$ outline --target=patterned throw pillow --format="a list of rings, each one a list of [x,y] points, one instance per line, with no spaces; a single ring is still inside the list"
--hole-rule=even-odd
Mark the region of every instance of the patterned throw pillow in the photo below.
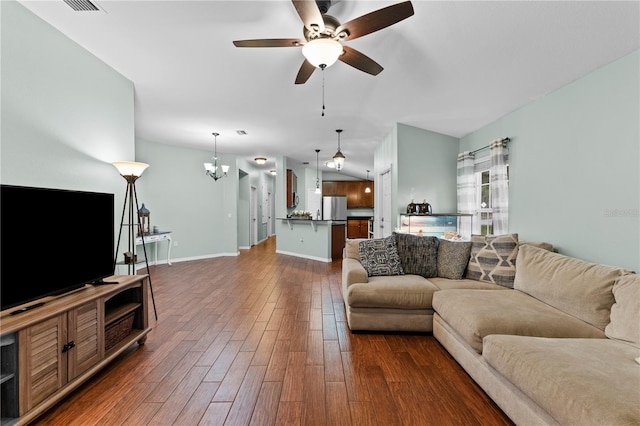
[[[400,275],[404,274],[397,250],[395,235],[384,238],[363,240],[358,244],[360,261],[367,272],[369,276],[379,276]]]
[[[437,258],[437,276],[450,279],[462,279],[465,271],[469,262],[472,245],[471,241],[450,241],[442,238],[439,243]]]
[[[513,288],[516,268],[515,263],[518,252],[518,234],[505,234],[507,235],[489,236],[472,235],[471,239],[472,245],[471,254],[467,269],[467,278],[496,284],[507,287]]]
[[[420,236],[403,233],[394,233],[397,244],[397,250],[404,273],[419,275],[428,278],[437,276],[437,259],[439,238],[431,236]]]

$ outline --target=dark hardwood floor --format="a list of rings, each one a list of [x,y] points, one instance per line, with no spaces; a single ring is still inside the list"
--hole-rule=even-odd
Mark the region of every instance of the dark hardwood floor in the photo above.
[[[153,329],[143,347],[136,345],[78,390],[39,419],[35,424],[50,425],[264,425],[306,424],[329,425],[506,425],[512,423],[449,355],[431,335],[381,334],[352,334],[347,326],[340,288],[340,262],[326,263],[275,254],[275,237],[237,256],[153,266],[151,272],[159,319],[154,322],[152,308],[150,314]]]

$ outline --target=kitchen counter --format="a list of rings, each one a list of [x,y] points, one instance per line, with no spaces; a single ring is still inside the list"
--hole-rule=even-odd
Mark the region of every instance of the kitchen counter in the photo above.
[[[276,253],[285,254],[327,262],[341,258],[345,240],[347,220],[327,220],[284,218],[277,218],[278,224],[276,247]]]

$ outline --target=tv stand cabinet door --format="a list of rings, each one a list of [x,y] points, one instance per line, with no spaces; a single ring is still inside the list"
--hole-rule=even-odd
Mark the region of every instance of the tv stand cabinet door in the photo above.
[[[98,363],[104,356],[104,330],[102,309],[102,305],[96,300],[83,305],[75,309],[69,311],[68,322],[68,342],[74,342],[74,346],[68,350],[68,382],[72,380]]]
[[[64,313],[21,330],[19,334],[19,346],[20,360],[19,364],[20,386],[19,396],[20,416],[36,406],[67,383],[67,356],[61,350],[67,341],[67,314]]]

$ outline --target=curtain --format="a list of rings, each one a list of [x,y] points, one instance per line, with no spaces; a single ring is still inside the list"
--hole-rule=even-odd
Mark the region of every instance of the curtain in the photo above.
[[[458,154],[457,167],[457,201],[459,213],[475,213],[475,187],[474,164],[474,155],[467,151]],[[471,225],[471,221],[459,220],[459,234],[465,237],[469,238],[472,232]]]
[[[490,179],[493,232],[496,235],[508,234],[508,184],[507,163],[508,150],[506,146],[506,141],[501,140],[494,140],[490,145]]]

